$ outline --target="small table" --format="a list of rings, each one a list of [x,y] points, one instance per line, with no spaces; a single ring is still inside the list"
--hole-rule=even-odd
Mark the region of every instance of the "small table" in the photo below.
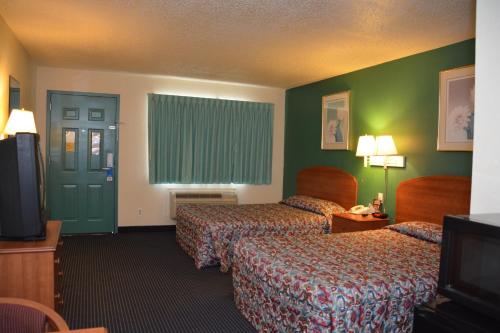
[[[365,216],[345,212],[347,213],[334,213],[332,219],[332,233],[337,233],[350,232],[370,230],[379,229],[389,224],[389,218],[375,218],[370,214]]]

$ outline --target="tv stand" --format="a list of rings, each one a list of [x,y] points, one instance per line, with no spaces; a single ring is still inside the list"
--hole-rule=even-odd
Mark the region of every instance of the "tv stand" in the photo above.
[[[62,302],[61,296],[57,291],[57,279],[63,274],[59,270],[59,264],[60,260],[59,255],[61,244],[59,240],[61,225],[61,221],[48,221],[46,228],[46,239],[37,241],[0,241],[0,297],[12,297],[29,299],[47,306],[53,309]]]
[[[416,307],[415,312],[413,333],[436,333],[440,332],[459,333],[470,333],[479,332],[483,333],[496,332],[500,332],[500,321],[490,318],[471,309],[458,304],[442,296],[438,295],[435,301]]]

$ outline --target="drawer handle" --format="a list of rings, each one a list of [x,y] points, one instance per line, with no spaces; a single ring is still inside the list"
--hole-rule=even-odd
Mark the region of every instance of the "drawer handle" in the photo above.
[[[60,264],[60,258],[56,258],[54,261],[55,264]]]
[[[63,298],[62,297],[60,293],[58,293],[54,295],[54,299],[55,299],[57,304],[61,305],[64,304]]]

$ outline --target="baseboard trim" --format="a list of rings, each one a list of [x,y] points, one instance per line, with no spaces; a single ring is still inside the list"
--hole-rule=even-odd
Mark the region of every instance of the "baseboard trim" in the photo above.
[[[126,226],[118,227],[118,232],[120,233],[135,232],[154,232],[169,231],[173,231],[177,230],[175,225],[160,225],[158,226],[154,225],[152,226]]]

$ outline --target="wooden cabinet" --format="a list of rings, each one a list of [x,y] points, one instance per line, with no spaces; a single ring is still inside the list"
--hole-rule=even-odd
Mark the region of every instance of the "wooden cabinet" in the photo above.
[[[337,213],[333,215],[332,222],[332,232],[335,233],[351,232],[378,229],[388,225],[389,220],[388,218],[384,219],[376,218],[371,215],[364,216],[348,213]]]
[[[56,303],[62,302],[60,294],[58,293],[56,284],[59,273],[58,263],[60,262],[58,247],[62,245],[59,240],[61,227],[61,221],[49,221],[47,224],[47,235],[45,240],[41,241],[0,241],[0,297],[13,297],[29,299],[43,304],[53,309]]]

